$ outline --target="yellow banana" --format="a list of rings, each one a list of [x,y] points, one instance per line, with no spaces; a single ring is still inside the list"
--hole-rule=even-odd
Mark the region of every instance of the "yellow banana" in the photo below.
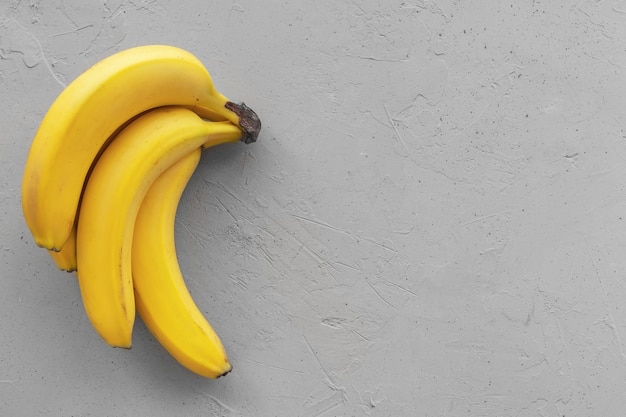
[[[211,120],[228,120],[242,130],[241,140],[247,143],[255,141],[261,125],[254,112],[243,104],[232,103],[214,88],[210,75],[200,61],[189,52],[175,47],[163,45],[147,45],[121,51],[97,63],[74,80],[56,99],[43,119],[32,143],[25,168],[22,186],[22,206],[26,222],[38,245],[54,251],[59,250],[69,237],[74,224],[83,186],[92,165],[107,144],[108,139],[118,127],[144,111],[162,106],[179,105],[188,107],[201,116]]]
[[[243,134],[240,128],[229,122],[207,122],[190,110],[180,107],[162,107],[147,112],[132,122],[116,136],[99,158],[89,177],[81,200],[76,240],[77,276],[86,313],[97,332],[110,346],[131,347],[131,336],[135,315],[135,302],[133,293],[131,255],[134,225],[141,201],[151,185],[158,176],[177,161],[205,143],[216,144],[240,140]]]
[[[166,350],[181,364],[190,370],[205,377],[216,378],[224,375],[232,369],[221,341],[211,326],[197,307],[187,289],[177,260],[174,231],[177,206],[186,185],[197,165],[201,151],[198,149],[164,172],[152,185],[142,201],[135,224],[132,249],[132,263],[133,281],[137,311],[147,327]]]

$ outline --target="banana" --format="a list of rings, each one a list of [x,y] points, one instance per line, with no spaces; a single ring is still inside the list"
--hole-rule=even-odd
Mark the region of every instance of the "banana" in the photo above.
[[[261,125],[255,113],[243,103],[236,105],[215,89],[210,74],[198,59],[189,52],[176,47],[164,45],[147,45],[124,50],[104,59],[87,70],[64,89],[50,107],[43,119],[34,138],[26,162],[22,185],[22,206],[26,222],[38,246],[57,252],[68,239],[75,221],[83,186],[94,161],[107,145],[108,140],[118,127],[145,111],[162,106],[175,105],[185,106],[208,120],[228,120],[241,129],[241,140],[247,143],[256,141]]]
[[[146,326],[160,343],[177,361],[188,369],[200,375],[211,378],[216,378],[224,375],[232,369],[221,341],[194,302],[185,284],[177,259],[175,244],[175,220],[178,203],[185,188],[196,167],[200,157],[200,150],[197,150],[174,165],[162,174],[152,185],[142,201],[135,224],[132,248],[132,265],[133,281],[137,310]]]
[[[133,291],[131,256],[134,225],[141,202],[150,186],[158,176],[177,161],[197,148],[240,140],[244,134],[240,128],[229,122],[210,122],[204,120],[191,110],[181,107],[168,106],[151,110],[140,116],[119,133],[100,156],[89,177],[81,200],[76,239],[77,276],[86,313],[97,333],[111,346],[130,348],[132,331],[135,315],[135,301]]]

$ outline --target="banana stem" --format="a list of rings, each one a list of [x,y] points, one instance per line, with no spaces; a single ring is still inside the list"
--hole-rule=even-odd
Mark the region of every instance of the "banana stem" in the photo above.
[[[243,135],[241,141],[247,144],[255,142],[261,129],[261,122],[257,114],[250,108],[243,103],[236,103],[228,101],[225,105],[227,109],[235,113],[239,118],[239,126],[243,131]]]

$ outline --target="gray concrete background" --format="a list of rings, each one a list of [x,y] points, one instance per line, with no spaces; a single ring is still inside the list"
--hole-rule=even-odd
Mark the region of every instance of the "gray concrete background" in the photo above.
[[[288,2],[284,1],[162,1],[2,0],[0,8],[0,90],[2,94],[0,173],[0,408],[5,416],[304,416],[622,416],[626,405],[626,243],[624,228],[626,165],[626,1],[523,1],[433,0]],[[234,373],[216,381],[201,379],[182,368],[163,351],[138,319],[132,351],[110,349],[98,338],[85,317],[74,276],[56,270],[44,251],[35,247],[22,219],[19,186],[29,144],[43,115],[62,87],[96,61],[120,49],[147,43],[168,43],[191,50],[207,65],[219,90],[235,101],[244,101],[259,113],[265,125],[258,144],[225,146],[207,151],[181,202],[177,231],[180,260],[194,298],[220,334],[234,363]]]

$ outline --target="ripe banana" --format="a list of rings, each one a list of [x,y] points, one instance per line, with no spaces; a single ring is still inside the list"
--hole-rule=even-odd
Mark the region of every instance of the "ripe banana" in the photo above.
[[[240,139],[247,143],[255,141],[260,129],[260,121],[254,112],[243,104],[232,103],[214,88],[210,75],[200,61],[189,52],[175,47],[163,45],[147,45],[124,50],[100,61],[74,80],[56,99],[44,117],[33,141],[26,163],[22,187],[22,203],[25,220],[38,245],[54,251],[60,250],[70,235],[74,224],[83,186],[94,161],[108,144],[108,140],[118,127],[144,111],[163,106],[174,105],[185,106],[208,120],[228,120],[241,129]]]
[[[81,200],[76,239],[77,275],[84,306],[88,317],[99,335],[111,346],[129,348],[135,315],[135,301],[133,293],[131,255],[134,225],[141,202],[149,188],[159,175],[181,158],[199,148],[240,140],[244,134],[241,129],[230,122],[207,122],[191,110],[181,107],[168,106],[151,110],[140,116],[119,133],[100,156],[89,177]]]
[[[142,201],[135,224],[132,248],[132,269],[137,311],[147,327],[164,348],[181,364],[190,370],[205,377],[216,378],[226,374],[232,369],[223,346],[216,333],[195,304],[185,284],[177,259],[175,244],[175,220],[178,203],[184,190],[198,163],[201,151],[199,149],[166,170],[152,185]]]

